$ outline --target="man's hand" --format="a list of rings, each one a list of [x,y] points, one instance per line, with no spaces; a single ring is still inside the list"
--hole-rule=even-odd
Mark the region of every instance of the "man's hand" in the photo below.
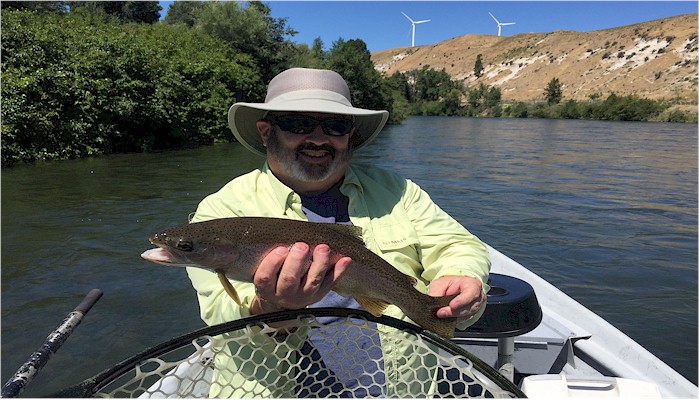
[[[294,244],[290,249],[286,247],[278,247],[264,257],[256,271],[253,280],[256,291],[256,295],[251,304],[251,314],[257,314],[278,311],[286,309],[301,309],[322,299],[342,275],[351,262],[350,257],[343,257],[336,260],[332,260],[329,246],[322,244],[316,246],[311,256],[311,250],[306,243],[299,242]]]
[[[486,295],[483,291],[482,283],[477,279],[466,276],[458,276],[448,275],[436,279],[430,283],[428,290],[429,296],[435,296],[458,295],[450,302],[449,306],[443,307],[437,310],[437,316],[441,318],[448,318],[455,317],[461,320],[465,320],[476,314],[486,299]]]

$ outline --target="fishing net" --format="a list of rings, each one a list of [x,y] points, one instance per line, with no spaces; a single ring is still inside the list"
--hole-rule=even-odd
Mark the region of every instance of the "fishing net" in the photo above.
[[[364,311],[326,308],[301,310],[261,315],[207,328],[177,338],[145,351],[102,373],[55,395],[75,397],[182,398],[234,397],[238,398],[257,397],[293,398],[304,397],[478,397],[501,398],[526,397],[517,387],[488,365],[455,344],[417,326],[389,317],[374,317]]]

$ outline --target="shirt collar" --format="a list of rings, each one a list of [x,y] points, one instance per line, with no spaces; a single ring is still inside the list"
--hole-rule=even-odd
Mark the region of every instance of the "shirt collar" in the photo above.
[[[273,173],[269,167],[267,162],[265,162],[261,170],[268,178],[269,187],[280,208],[280,214],[284,215],[289,204],[296,202],[300,202],[300,198],[294,191],[279,180]]]
[[[301,200],[299,195],[279,180],[273,173],[269,167],[269,166],[266,160],[261,170],[268,178],[270,188],[280,208],[280,212],[284,214],[288,206],[295,203],[300,203]],[[351,163],[345,174],[344,181],[340,189],[343,194],[347,195],[347,188],[350,186],[355,186],[361,193],[362,189],[362,185]]]
[[[347,195],[346,188],[353,186],[357,188],[360,192],[363,191],[362,185],[355,171],[353,164],[351,163],[345,174],[344,181],[340,189],[343,194]]]

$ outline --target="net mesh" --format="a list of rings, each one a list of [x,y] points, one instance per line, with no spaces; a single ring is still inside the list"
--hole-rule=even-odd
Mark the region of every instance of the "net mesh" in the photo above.
[[[202,335],[176,346],[161,354],[136,362],[127,370],[96,385],[93,397],[159,398],[258,397],[464,397],[515,398],[512,387],[502,388],[501,375],[451,343],[426,332],[401,329],[370,320],[361,315],[350,314],[345,316],[330,316],[298,315],[292,320],[248,323],[235,330],[214,336]]]

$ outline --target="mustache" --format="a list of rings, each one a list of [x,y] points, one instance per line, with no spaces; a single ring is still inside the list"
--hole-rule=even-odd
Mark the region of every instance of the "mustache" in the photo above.
[[[331,156],[335,157],[336,150],[331,146],[326,144],[322,145],[317,145],[309,143],[310,144],[302,144],[297,147],[297,152],[301,152],[305,150],[314,151],[324,151],[328,152]]]

